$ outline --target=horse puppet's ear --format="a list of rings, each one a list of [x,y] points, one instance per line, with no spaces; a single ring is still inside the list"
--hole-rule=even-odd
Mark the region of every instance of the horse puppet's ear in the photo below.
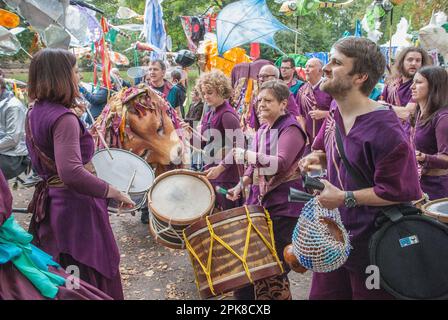
[[[125,104],[134,99],[138,96],[147,92],[145,88],[138,88],[132,87],[134,88],[125,89],[123,90],[127,90],[123,93],[122,99],[122,103]]]

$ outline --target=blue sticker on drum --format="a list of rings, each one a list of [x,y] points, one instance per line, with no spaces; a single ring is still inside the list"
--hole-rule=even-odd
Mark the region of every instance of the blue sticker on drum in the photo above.
[[[415,235],[404,238],[401,238],[399,241],[402,248],[412,245],[418,244],[419,242],[419,240],[417,236]]]

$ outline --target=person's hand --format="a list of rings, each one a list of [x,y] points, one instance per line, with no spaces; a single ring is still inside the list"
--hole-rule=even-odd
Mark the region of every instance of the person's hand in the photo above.
[[[318,110],[313,110],[308,113],[311,118],[315,120],[318,120],[326,118],[327,114],[328,116],[328,111]]]
[[[242,188],[240,184],[237,184],[236,186],[232,188],[227,190],[227,193],[226,198],[232,201],[235,201],[239,199],[241,194]]]
[[[423,163],[424,162],[426,158],[426,154],[425,154],[421,152],[416,150],[415,152],[416,154],[416,158],[419,163]]]
[[[188,123],[183,120],[180,120],[180,124],[183,130],[183,136],[187,139],[191,139],[192,135],[192,129]]]
[[[232,150],[233,158],[235,159],[236,163],[244,163],[245,160],[246,150],[242,148],[233,148]]]
[[[331,210],[335,209],[343,205],[345,197],[345,192],[336,187],[326,180],[319,180],[326,186],[317,197],[318,202],[321,207]]]
[[[111,186],[109,186],[109,190],[107,196],[107,198],[111,198],[119,202],[120,203],[122,203],[122,207],[129,208],[131,208],[135,206],[135,202],[131,199],[129,195],[116,189],[115,187]]]
[[[218,166],[210,168],[204,171],[204,174],[205,172],[207,178],[211,180],[218,178],[225,170],[224,166],[220,165],[218,165]]]
[[[299,161],[299,167],[302,172],[310,172],[310,171],[318,169],[319,166],[322,170],[322,167],[321,160],[319,156],[315,154],[312,153],[307,156],[303,158]]]

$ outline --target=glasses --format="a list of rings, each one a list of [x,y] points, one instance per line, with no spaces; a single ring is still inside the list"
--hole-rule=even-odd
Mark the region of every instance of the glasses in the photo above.
[[[289,70],[294,68],[291,67],[283,67],[283,66],[279,68],[282,70]]]
[[[258,75],[257,78],[261,80],[267,79],[272,77],[276,77],[276,75]]]

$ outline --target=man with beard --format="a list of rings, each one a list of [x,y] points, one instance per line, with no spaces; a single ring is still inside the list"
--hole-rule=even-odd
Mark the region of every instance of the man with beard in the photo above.
[[[318,201],[322,207],[329,209],[338,208],[344,225],[349,233],[352,247],[349,258],[343,266],[334,271],[326,273],[314,273],[310,293],[310,299],[387,299],[393,297],[382,289],[367,289],[366,284],[366,269],[369,264],[368,242],[372,234],[376,231],[375,220],[381,213],[381,207],[414,200],[421,197],[414,151],[411,147],[397,116],[390,108],[367,98],[383,73],[386,60],[375,43],[365,38],[346,37],[336,42],[331,49],[329,62],[324,68],[325,77],[320,86],[322,90],[333,96],[338,107],[330,112],[315,140],[312,153],[299,162],[301,170],[308,171],[317,164],[327,169],[328,181],[322,180],[326,188],[318,195]],[[336,140],[339,134],[347,162],[369,182],[369,187],[359,185],[345,167]]]
[[[306,62],[305,71],[307,82],[299,88],[296,99],[300,114],[299,121],[302,126],[306,131],[308,143],[305,150],[304,155],[311,153],[311,146],[325,119],[329,112],[330,105],[333,98],[327,93],[320,90],[319,86],[321,82],[323,73],[322,70],[323,64],[318,58],[312,58]]]
[[[381,97],[384,102],[393,106],[393,108],[404,125],[406,131],[409,131],[409,125],[407,122],[410,114],[414,113],[416,105],[414,101],[411,98],[411,90],[412,80],[416,72],[423,66],[430,64],[430,60],[428,55],[425,50],[415,47],[409,47],[402,49],[394,64],[392,74],[386,81],[386,85],[383,90]]]

